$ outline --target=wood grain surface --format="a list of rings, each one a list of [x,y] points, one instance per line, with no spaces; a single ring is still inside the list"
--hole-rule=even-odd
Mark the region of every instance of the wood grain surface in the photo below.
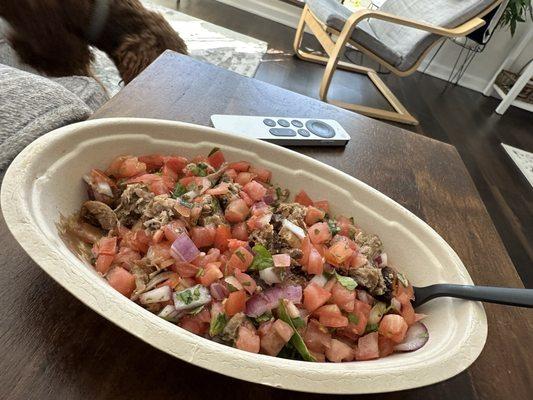
[[[293,148],[298,151],[335,167],[373,186],[406,207],[427,222],[453,247],[465,264],[476,284],[522,287],[520,280],[457,152],[453,147],[322,103],[318,101],[175,54],[166,53],[100,110],[94,117],[134,116],[176,120],[210,125],[210,116],[215,113],[228,113],[256,115],[288,115],[337,119],[353,138],[346,148]],[[164,354],[115,326],[86,307],[44,273],[24,252],[11,236],[2,217],[0,227],[2,267],[0,271],[0,350],[0,399],[226,399],[244,398],[263,399],[315,399],[327,397],[285,391],[240,381],[201,369]],[[359,397],[371,399],[508,399],[530,399],[533,379],[533,311],[486,304],[489,327],[487,344],[477,361],[466,371],[447,381],[427,387],[395,393]]]

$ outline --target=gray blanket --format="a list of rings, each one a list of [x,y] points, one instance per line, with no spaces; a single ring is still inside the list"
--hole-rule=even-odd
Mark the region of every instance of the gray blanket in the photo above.
[[[50,131],[63,126],[86,119],[91,115],[92,110],[78,95],[67,89],[59,83],[43,77],[0,64],[0,175],[4,172],[8,165],[21,150],[35,139]],[[82,94],[90,83],[82,78],[76,82]]]

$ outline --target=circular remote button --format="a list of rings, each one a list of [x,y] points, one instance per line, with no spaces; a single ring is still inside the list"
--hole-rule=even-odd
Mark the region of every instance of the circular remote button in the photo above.
[[[331,138],[335,136],[335,132],[333,128],[329,125],[321,121],[315,120],[311,120],[306,122],[306,128],[312,133],[320,137],[325,138]]]
[[[290,124],[287,120],[281,119],[280,119],[276,122],[281,126],[287,128],[291,125]]]
[[[310,135],[309,131],[308,131],[305,129],[298,129],[297,131],[300,135],[305,137],[309,137]]]
[[[272,135],[282,137],[292,137],[297,136],[295,131],[291,129],[281,128],[273,128],[269,129],[269,131]]]
[[[272,127],[276,126],[276,122],[272,119],[267,119],[269,118],[265,119],[264,118],[263,123],[266,125],[270,127]]]
[[[291,123],[294,127],[298,128],[302,128],[303,127],[303,123],[301,121],[297,120],[292,120]]]

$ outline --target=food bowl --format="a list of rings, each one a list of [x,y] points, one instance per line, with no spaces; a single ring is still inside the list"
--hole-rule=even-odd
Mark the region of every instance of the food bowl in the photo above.
[[[469,274],[456,253],[435,231],[413,214],[389,198],[362,182],[320,162],[278,146],[225,133],[211,128],[176,122],[142,119],[117,118],[96,120],[72,125],[53,131],[32,143],[14,160],[6,173],[2,186],[1,203],[7,225],[20,244],[42,269],[77,298],[101,315],[152,346],[180,359],[204,368],[233,377],[270,386],[307,392],[356,394],[394,391],[424,386],[448,379],[464,370],[478,357],[485,343],[487,332],[486,315],[480,303],[438,298],[416,310],[429,316],[424,321],[429,331],[429,340],[424,347],[412,353],[398,353],[378,360],[341,363],[314,363],[284,359],[249,353],[204,339],[154,315],[115,291],[93,268],[70,251],[60,237],[56,227],[61,215],[69,215],[77,211],[87,194],[81,177],[93,167],[104,168],[117,155],[158,153],[190,156],[207,153],[215,146],[221,148],[229,161],[247,160],[272,170],[274,182],[295,192],[303,189],[313,198],[327,198],[332,206],[332,214],[354,215],[357,224],[366,231],[381,236],[391,265],[399,267],[416,287],[442,282],[472,284]]]

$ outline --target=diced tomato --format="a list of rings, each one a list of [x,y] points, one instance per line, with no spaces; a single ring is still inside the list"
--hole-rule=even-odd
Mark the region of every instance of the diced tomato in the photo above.
[[[207,253],[207,254],[201,257],[196,257],[199,259],[195,265],[199,266],[200,267],[204,267],[208,264],[214,262],[219,262],[220,260],[221,253],[219,249],[215,248],[210,248]],[[193,262],[194,263],[196,262],[196,258]]]
[[[127,183],[142,183],[146,184],[153,193],[157,195],[164,194],[168,194],[169,190],[166,185],[161,176],[154,174],[144,174],[137,176],[128,180]]]
[[[209,325],[210,319],[210,313],[208,309],[204,308],[201,312],[196,315],[187,315],[181,318],[179,325],[183,328],[189,331],[198,335],[203,335],[207,332]]]
[[[182,175],[182,171],[189,162],[185,157],[177,156],[167,156],[165,157],[164,158],[164,162],[167,167],[171,169],[179,175]]]
[[[173,290],[174,290],[179,283],[180,283],[181,279],[177,273],[174,273],[170,275],[168,279],[161,283],[157,285],[157,287],[168,286]]]
[[[231,270],[235,269],[239,269],[242,271],[246,271],[251,264],[253,260],[253,254],[243,247],[240,247],[236,250],[235,250],[228,261],[227,265]]]
[[[379,334],[395,342],[395,343],[399,343],[403,341],[405,337],[408,327],[407,323],[402,316],[394,314],[386,314],[382,319],[379,325],[379,329],[378,330]]]
[[[308,232],[310,240],[314,244],[319,244],[327,242],[332,238],[329,228],[328,224],[325,222],[318,222],[308,228]]]
[[[230,179],[234,181],[236,178],[238,173],[233,169],[229,168],[231,169],[227,169],[224,171],[224,175],[228,176]]]
[[[348,244],[339,240],[337,243],[333,244],[330,248],[326,250],[325,255],[326,261],[335,266],[339,266],[350,260],[354,252],[354,250],[350,248]]]
[[[368,263],[368,261],[366,257],[362,254],[356,251],[352,255],[348,263],[350,269],[356,269],[361,267]]]
[[[256,291],[257,285],[255,281],[252,277],[247,274],[242,272],[241,270],[237,268],[234,272],[235,277],[241,284],[244,290],[250,294],[250,295],[254,293]]]
[[[262,182],[266,183],[270,182],[272,174],[270,170],[264,168],[258,167],[250,167],[250,172],[256,175],[256,179]]]
[[[234,223],[241,222],[245,220],[249,212],[249,209],[245,201],[241,199],[236,199],[229,203],[225,211],[225,217],[229,222]]]
[[[330,300],[334,303],[338,305],[342,310],[349,312],[353,312],[355,303],[356,294],[355,290],[349,290],[337,282],[333,287],[331,291],[332,296]]]
[[[119,156],[114,159],[110,164],[108,168],[106,169],[105,174],[109,176],[113,176],[117,178],[120,178],[120,169],[122,165],[127,158],[131,157],[133,156],[124,155],[126,156]]]
[[[180,179],[179,178],[179,183],[185,186],[186,187],[190,184],[196,181],[196,176],[187,176]]]
[[[161,174],[162,181],[165,185],[168,191],[169,192],[173,191],[176,185],[178,175],[175,171],[170,168],[169,168],[167,164],[165,164],[162,169]]]
[[[315,247],[311,245],[310,248],[307,264],[307,273],[309,274],[322,275],[324,268],[324,262],[322,257],[318,251]]]
[[[260,338],[257,334],[255,328],[252,326],[245,326],[243,325],[239,327],[237,341],[236,339],[235,345],[238,349],[254,353],[259,353],[260,349]]]
[[[305,288],[303,292],[304,298],[303,303],[305,308],[310,312],[312,312],[327,302],[331,296],[330,292],[315,284],[311,283]]]
[[[255,175],[249,172],[241,172],[235,177],[234,181],[242,186],[244,186],[250,182],[251,182]]]
[[[358,300],[359,299],[354,299],[354,308],[349,317],[349,324],[347,328],[351,332],[356,335],[363,335],[365,331],[366,326],[368,322],[369,315],[372,307],[368,304]]]
[[[321,200],[323,201],[318,201],[314,202],[314,207],[318,208],[318,209],[322,210],[326,213],[330,212],[329,211],[329,202],[326,200]]]
[[[414,292],[413,288],[411,284],[410,283],[408,287],[405,287],[402,283],[398,281],[395,288],[393,289],[393,293],[394,297],[396,297],[400,303],[404,304],[405,303],[410,302],[410,300],[414,300]]]
[[[250,163],[249,163],[245,161],[240,161],[238,162],[233,162],[228,165],[228,169],[232,169],[236,171],[237,172],[244,172],[248,171],[250,167]]]
[[[116,290],[125,296],[130,297],[136,287],[135,281],[135,277],[131,273],[120,267],[116,267],[110,270],[106,276],[106,278],[110,285]]]
[[[121,247],[118,253],[114,258],[114,262],[118,265],[128,270],[132,267],[134,262],[140,260],[141,256],[138,252],[131,249],[127,247]]]
[[[245,204],[249,207],[250,207],[253,205],[254,201],[246,192],[240,190],[239,195],[243,201],[244,199]]]
[[[225,162],[225,158],[221,150],[218,150],[208,156],[207,160],[210,165],[216,169],[220,169],[218,168]]]
[[[309,206],[305,217],[305,223],[309,226],[310,226],[324,219],[326,213],[322,210],[312,206]]]
[[[379,358],[378,332],[373,332],[359,338],[357,347],[355,353],[355,357],[357,361],[363,360],[367,360]]]
[[[394,351],[394,346],[397,344],[391,340],[379,335],[378,339],[379,357],[385,357],[393,353]]]
[[[155,265],[157,265],[161,268],[165,268],[175,263],[171,254],[170,249],[171,243],[166,241],[161,243],[152,244],[149,248],[147,252],[146,257],[149,261]]]
[[[222,182],[215,187],[207,190],[206,193],[207,194],[215,196],[223,195],[228,193],[229,191],[229,184],[225,182]]]
[[[199,268],[199,267],[193,264],[184,262],[182,263],[175,263],[174,265],[170,266],[170,269],[178,273],[178,275],[182,278],[191,278],[195,277],[198,272]]]
[[[288,342],[291,338],[294,333],[294,332],[291,326],[285,322],[280,319],[278,319],[273,323],[272,328],[285,342]]]
[[[324,353],[327,349],[331,348],[331,343],[332,339],[330,334],[327,328],[322,325],[315,319],[310,319],[303,335],[304,341],[309,350],[318,353]]]
[[[348,362],[354,360],[354,350],[347,344],[341,341],[336,339],[332,339],[330,348],[326,350],[325,354],[328,360],[332,362],[341,362],[343,361]]]
[[[191,238],[195,245],[200,248],[211,246],[214,244],[216,233],[216,228],[211,225],[203,227],[197,226],[190,229]]]
[[[218,225],[216,229],[214,244],[216,248],[217,248],[222,252],[226,251],[228,247],[228,241],[231,237],[231,228],[227,225]]]
[[[339,234],[344,236],[351,237],[351,235],[350,234],[355,232],[355,227],[352,223],[351,220],[343,216],[339,216],[337,220],[337,225],[340,229],[340,230]]]
[[[410,326],[416,322],[416,315],[413,307],[410,301],[409,300],[405,302],[400,303],[402,304],[401,311],[401,315],[407,324],[409,326]]]
[[[241,290],[230,293],[225,303],[225,308],[226,314],[230,317],[240,312],[244,312],[246,301],[246,294],[244,290]]]
[[[267,214],[257,215],[253,215],[247,220],[246,224],[250,229],[251,230],[262,229],[270,223],[272,216],[271,212]]]
[[[311,206],[313,205],[313,201],[312,200],[305,191],[301,190],[295,197],[295,202],[305,206]]]
[[[241,222],[239,223],[234,225],[231,229],[231,236],[236,239],[244,241],[248,241],[248,232],[247,223],[245,222]]]
[[[340,328],[348,326],[348,318],[342,315],[341,311],[336,304],[327,304],[329,305],[324,305],[317,309],[314,313],[319,316],[319,322],[323,325],[329,327],[336,328]]]
[[[229,239],[228,242],[228,250],[232,253],[240,247],[246,247],[248,244],[248,242],[239,240],[237,239]]]
[[[290,267],[291,263],[291,258],[289,254],[277,254],[272,256],[273,262],[275,267]]]
[[[146,164],[139,162],[138,157],[128,157],[123,161],[118,170],[117,178],[122,178],[131,177],[146,173]]]
[[[115,255],[117,251],[117,237],[103,237],[99,240],[98,245],[98,254],[101,255]]]
[[[183,221],[179,220],[174,220],[168,224],[163,227],[163,231],[166,239],[171,242],[174,242],[178,236],[185,232],[186,232],[185,224]]]
[[[254,201],[259,201],[263,199],[263,198],[266,194],[267,190],[264,186],[257,182],[253,180],[252,181],[246,184],[243,189]]]
[[[114,259],[114,255],[112,255],[100,254],[97,258],[95,266],[95,268],[98,272],[102,274],[106,274],[110,268],[112,264]]]
[[[266,333],[261,337],[261,342],[260,347],[263,352],[269,355],[273,356],[277,355],[292,336],[293,332],[291,327],[284,322],[278,319],[273,323],[268,325],[266,329]]]
[[[308,236],[305,236],[301,243],[302,256],[300,260],[301,264],[305,266],[308,264],[310,252],[311,250],[311,244],[310,240]]]
[[[333,288],[337,282],[337,280],[336,278],[332,278],[327,281],[327,283],[323,286],[324,290],[326,290],[331,293],[331,292]]]
[[[138,160],[146,165],[147,172],[153,173],[159,171],[163,166],[164,161],[164,157],[161,155],[157,154],[154,154],[150,155],[138,156]]]
[[[218,264],[216,263],[210,263],[205,266],[203,273],[200,277],[199,279],[201,284],[207,287],[224,276],[220,269]]]

